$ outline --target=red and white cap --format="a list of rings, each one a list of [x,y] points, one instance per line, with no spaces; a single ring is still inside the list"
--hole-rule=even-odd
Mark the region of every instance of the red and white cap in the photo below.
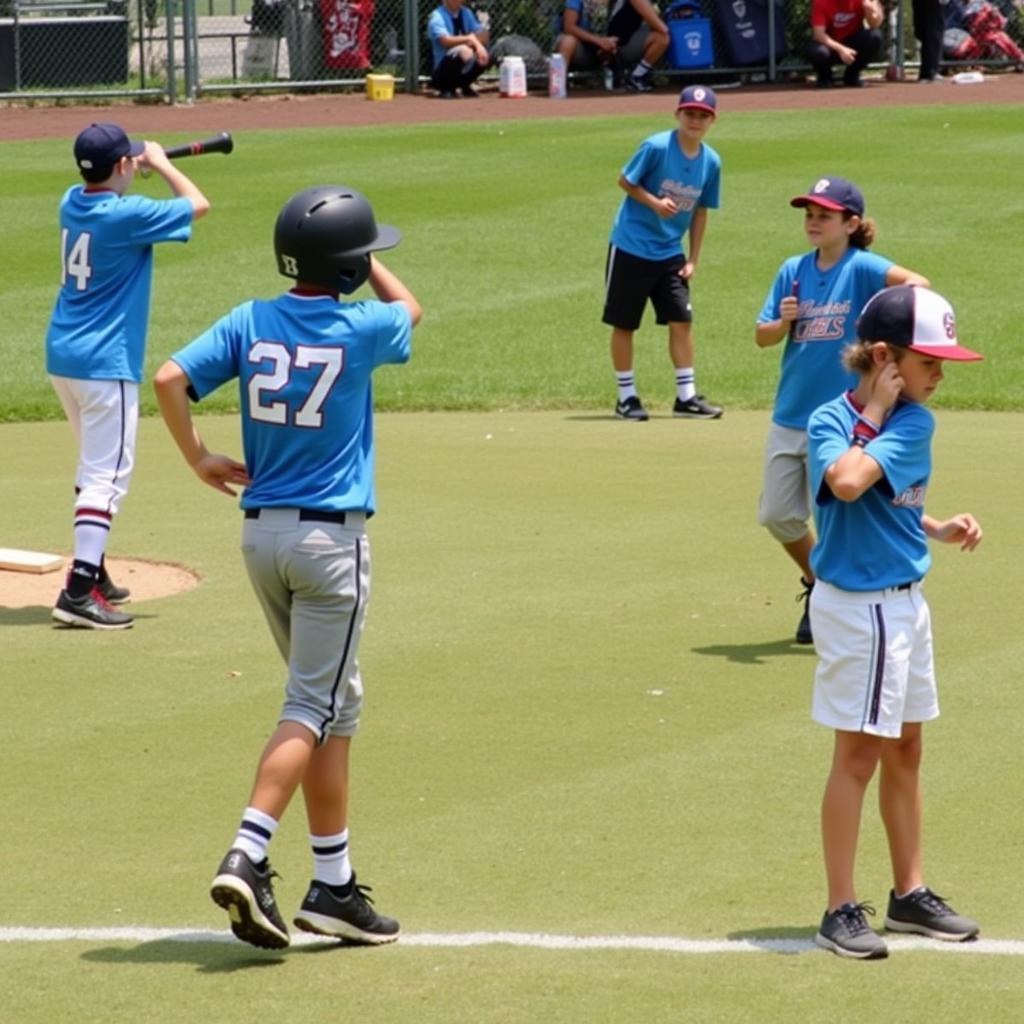
[[[706,86],[697,85],[685,87],[681,92],[677,105],[677,111],[684,109],[697,109],[716,115],[717,99],[713,90]]]
[[[857,324],[858,337],[866,341],[880,341],[934,358],[962,361],[983,360],[982,355],[959,344],[954,312],[948,301],[936,292],[924,287],[902,285],[883,289],[874,295],[864,307]]]

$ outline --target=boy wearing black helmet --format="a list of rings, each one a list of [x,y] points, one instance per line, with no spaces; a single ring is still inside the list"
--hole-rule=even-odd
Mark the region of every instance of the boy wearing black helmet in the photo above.
[[[295,791],[302,785],[314,862],[313,879],[294,923],[303,930],[374,945],[396,940],[399,923],[375,912],[349,861],[347,817],[349,751],[363,701],[357,655],[370,585],[370,550],[364,522],[375,510],[371,376],[379,365],[408,361],[412,329],[422,316],[416,297],[373,254],[400,241],[398,229],[376,224],[371,205],[359,192],[342,186],[320,186],[295,195],[280,212],[274,233],[278,272],[296,281],[292,290],[270,301],[254,300],[238,306],[164,364],[154,381],[161,412],[180,451],[202,481],[230,496],[244,486],[242,547],[249,577],[289,672],[281,718],[261,757],[250,799],[235,837],[211,886],[211,898],[229,913],[233,933],[242,940],[264,948],[284,948],[291,940],[275,901],[266,849]],[[192,420],[189,405],[235,378],[239,381],[244,463],[207,450]],[[338,302],[367,281],[379,300]]]

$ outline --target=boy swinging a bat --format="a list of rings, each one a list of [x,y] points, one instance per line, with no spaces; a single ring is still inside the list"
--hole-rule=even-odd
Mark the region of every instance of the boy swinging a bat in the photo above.
[[[169,241],[188,242],[194,222],[211,208],[206,196],[171,161],[159,143],[132,141],[116,124],[96,123],[83,130],[74,141],[74,157],[84,183],[69,187],[60,203],[61,283],[46,338],[46,368],[80,447],[75,484],[73,561],[51,617],[62,625],[104,630],[131,628],[134,618],[115,607],[128,601],[130,593],[110,580],[103,560],[113,520],[128,489],[133,469],[141,382],[149,311],[154,244]],[[161,200],[126,195],[138,170],[151,170],[165,180],[174,198]]]

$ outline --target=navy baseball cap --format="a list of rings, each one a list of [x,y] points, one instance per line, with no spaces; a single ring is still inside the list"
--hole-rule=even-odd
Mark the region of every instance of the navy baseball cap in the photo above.
[[[871,342],[880,341],[934,358],[962,361],[983,360],[983,355],[959,345],[954,312],[947,300],[932,290],[918,286],[901,285],[883,289],[874,295],[865,306],[857,323],[857,332],[860,339]]]
[[[681,92],[677,106],[677,111],[683,109],[699,109],[716,115],[717,100],[714,91],[709,87],[697,85],[684,88]]]
[[[145,142],[132,142],[118,125],[111,123],[93,123],[79,134],[74,143],[74,157],[79,168],[86,170],[113,166],[124,156],[140,156],[145,150]]]
[[[865,208],[864,198],[859,189],[850,181],[837,177],[820,178],[806,194],[793,198],[789,204],[793,207],[805,207],[812,204],[831,210],[844,211],[863,217]]]

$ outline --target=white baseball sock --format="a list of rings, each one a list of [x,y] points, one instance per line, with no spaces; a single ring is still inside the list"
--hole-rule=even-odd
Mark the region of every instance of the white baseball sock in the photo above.
[[[243,850],[254,864],[259,865],[267,858],[267,848],[278,826],[278,821],[267,814],[253,807],[247,807],[244,814],[232,847]]]
[[[633,371],[620,372],[616,371],[615,375],[617,380],[618,394],[619,401],[625,401],[626,398],[637,396],[637,391],[635,385]]]
[[[676,375],[677,395],[680,401],[685,402],[695,397],[696,393],[695,382],[695,373],[693,367],[689,368],[676,368]]]
[[[347,828],[341,832],[333,835],[321,836],[310,834],[310,841],[313,855],[315,880],[334,886],[342,886],[349,882],[353,874],[349,856],[348,842],[349,833]]]

